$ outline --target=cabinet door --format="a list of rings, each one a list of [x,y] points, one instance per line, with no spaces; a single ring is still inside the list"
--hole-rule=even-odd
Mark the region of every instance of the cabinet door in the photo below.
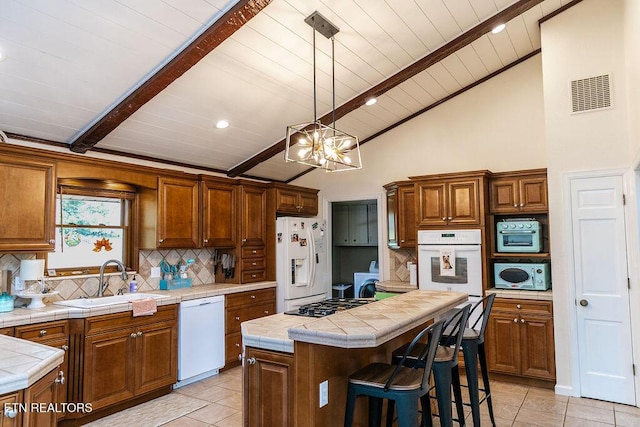
[[[522,375],[532,377],[546,379],[555,379],[555,356],[554,347],[553,324],[552,318],[539,316],[521,315],[520,320],[521,352],[521,371]]]
[[[397,217],[398,225],[398,243],[400,248],[410,248],[415,247],[417,240],[416,218],[415,209],[415,194],[413,186],[408,187],[400,187],[398,190],[398,213]]]
[[[387,210],[387,220],[388,238],[387,245],[391,248],[399,248],[400,238],[399,210],[399,189],[395,188],[387,190],[386,196]]]
[[[377,203],[368,203],[367,206],[367,243],[373,246],[377,245],[378,241],[378,226]]]
[[[203,245],[206,247],[235,247],[237,243],[237,186],[207,181],[203,181],[203,222]]]
[[[349,234],[349,205],[334,204],[332,208],[332,225],[333,231],[332,233],[334,245],[347,245],[350,243]]]
[[[418,192],[416,202],[416,208],[418,216],[418,226],[445,226],[447,223],[447,204],[446,197],[447,195],[445,183],[439,182],[429,182],[418,184]]]
[[[548,208],[547,181],[546,176],[538,176],[540,177],[522,178],[519,182],[519,190],[520,198],[519,207],[524,212],[546,212]]]
[[[348,206],[349,242],[350,245],[369,245],[368,232],[368,209],[366,204],[356,204]]]
[[[158,179],[158,239],[157,248],[193,248],[198,247],[198,218],[199,214],[198,199],[198,182],[194,180],[162,177]]]
[[[316,216],[318,213],[318,197],[316,192],[309,193],[307,192],[301,192],[299,195],[299,204],[301,207],[301,213],[311,216]]]
[[[24,412],[18,410],[18,404],[23,402],[22,392],[15,392],[8,394],[6,394],[0,397],[0,427],[18,427],[22,426],[22,413]]]
[[[135,354],[134,348],[135,340],[135,332],[131,327],[118,331],[85,337],[83,379],[83,401],[92,403],[93,411],[118,402],[132,398],[134,394],[134,367],[137,362],[134,358]]]
[[[294,355],[255,349],[248,347],[245,353],[245,362],[243,366],[244,392],[244,425],[257,426],[293,426],[293,418],[296,401],[294,386]]]
[[[136,357],[130,361],[135,372],[135,394],[137,395],[155,390],[163,386],[174,384],[177,380],[177,329],[174,324],[166,322],[138,327],[136,331],[135,346]]]
[[[266,190],[261,187],[255,187],[242,185],[242,212],[241,237],[243,246],[264,246],[266,241]]]
[[[279,213],[292,214],[297,214],[299,211],[299,193],[292,189],[280,188],[276,188],[276,209]]]
[[[56,368],[24,391],[24,403],[28,405],[35,403],[47,405],[47,404],[57,402],[57,392],[58,388],[56,380],[58,379],[58,369]],[[57,415],[55,411],[31,411],[29,410],[24,413],[23,422],[23,427],[32,427],[53,426],[57,426]]]
[[[520,375],[520,342],[518,314],[515,312],[492,312],[490,315],[486,340],[487,363],[489,371]]]
[[[56,192],[56,168],[54,163],[50,162],[31,160],[25,157],[8,155],[1,155],[0,160],[0,198],[4,205],[1,209],[0,234],[0,251],[53,251],[55,243],[55,213],[54,204]]]
[[[518,198],[519,188],[517,179],[497,179],[490,182],[490,211],[493,213],[511,213],[519,211],[518,205],[519,203]]]
[[[448,184],[448,208],[447,221],[448,225],[461,225],[480,224],[481,220],[479,196],[479,182],[475,180],[452,182]]]

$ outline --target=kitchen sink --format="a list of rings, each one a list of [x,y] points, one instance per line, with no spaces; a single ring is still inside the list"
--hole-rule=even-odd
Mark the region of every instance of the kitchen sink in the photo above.
[[[83,298],[71,300],[57,301],[52,304],[57,305],[61,305],[71,307],[88,309],[89,308],[100,307],[125,303],[128,303],[135,300],[150,298],[162,298],[162,295],[141,293],[135,293],[133,294],[127,294],[102,297],[88,298]]]

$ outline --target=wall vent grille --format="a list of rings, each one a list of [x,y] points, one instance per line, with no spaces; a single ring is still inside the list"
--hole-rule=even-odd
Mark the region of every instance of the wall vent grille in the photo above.
[[[601,75],[584,79],[571,81],[572,109],[572,113],[611,108],[610,75]]]

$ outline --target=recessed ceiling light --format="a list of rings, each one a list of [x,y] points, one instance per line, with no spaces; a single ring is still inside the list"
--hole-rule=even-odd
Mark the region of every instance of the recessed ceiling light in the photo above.
[[[229,122],[225,120],[219,120],[216,124],[216,128],[221,129],[227,128],[229,126]]]
[[[370,106],[374,105],[377,101],[377,100],[374,96],[373,98],[369,98],[365,103],[365,105]]]
[[[506,25],[506,24],[502,23],[504,24],[500,24],[493,28],[491,32],[494,34],[496,34],[500,32],[505,29]]]

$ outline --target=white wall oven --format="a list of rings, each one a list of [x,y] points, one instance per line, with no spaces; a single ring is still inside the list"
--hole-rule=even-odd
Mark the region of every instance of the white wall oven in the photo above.
[[[481,230],[477,229],[468,229],[464,230],[418,230],[418,285],[420,289],[463,292],[469,295],[469,303],[474,304],[481,300],[483,293],[482,276]],[[470,324],[473,325],[476,319],[470,319]]]

